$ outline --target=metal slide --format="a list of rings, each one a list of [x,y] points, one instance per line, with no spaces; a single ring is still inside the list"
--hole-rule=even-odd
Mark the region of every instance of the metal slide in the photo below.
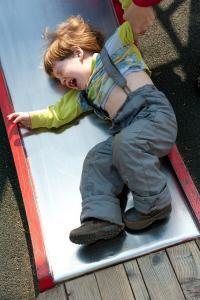
[[[173,197],[173,212],[169,219],[137,234],[128,232],[112,241],[102,242],[86,247],[78,246],[70,242],[68,237],[70,230],[78,226],[81,207],[81,199],[79,191],[79,183],[83,160],[86,154],[90,148],[107,137],[107,124],[91,115],[85,117],[71,127],[66,126],[56,130],[39,130],[31,131],[11,125],[6,119],[6,115],[13,111],[27,111],[41,109],[58,100],[64,91],[57,88],[48,78],[41,66],[43,52],[45,48],[45,43],[42,37],[44,29],[47,25],[51,29],[70,15],[80,14],[97,27],[102,29],[108,37],[118,25],[111,0],[30,0],[0,0],[0,34],[1,38],[0,49],[1,68],[0,77],[0,104],[4,117],[19,179],[31,235],[40,289],[43,290],[57,283],[97,269],[105,267],[186,240],[199,236],[199,232],[192,218],[186,202],[185,196],[167,158],[162,161],[162,167],[167,177],[171,193]],[[129,196],[128,205],[132,205],[132,200]]]

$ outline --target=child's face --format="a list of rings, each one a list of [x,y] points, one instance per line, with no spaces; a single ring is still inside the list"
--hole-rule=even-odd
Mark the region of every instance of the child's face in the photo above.
[[[91,73],[91,61],[90,56],[92,59],[92,55],[90,55],[88,60],[88,56],[85,57],[83,50],[78,48],[76,52],[75,50],[72,56],[61,61],[56,61],[53,70],[53,75],[60,81],[62,85],[67,87],[68,88],[73,89],[82,90],[86,89]]]

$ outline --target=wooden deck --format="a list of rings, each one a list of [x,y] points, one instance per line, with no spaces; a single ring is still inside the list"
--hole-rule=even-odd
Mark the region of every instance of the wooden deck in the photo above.
[[[96,300],[100,299],[107,300],[127,300],[131,299],[144,300],[150,299],[161,300],[165,300],[200,299],[200,238],[159,251],[104,269],[95,272],[66,282],[57,286],[54,288],[43,293],[38,296],[37,300]]]

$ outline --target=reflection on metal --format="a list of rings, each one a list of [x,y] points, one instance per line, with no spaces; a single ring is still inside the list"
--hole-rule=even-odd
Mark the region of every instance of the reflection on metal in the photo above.
[[[55,282],[62,281],[82,274],[100,268],[129,259],[133,257],[189,239],[199,236],[199,232],[194,223],[186,205],[184,196],[171,169],[167,160],[162,162],[162,167],[167,177],[173,199],[173,211],[171,216],[168,220],[156,224],[147,230],[137,233],[125,233],[114,240],[105,242],[100,242],[95,245],[83,247],[72,244],[68,238],[70,230],[79,225],[79,218],[81,207],[81,200],[79,192],[79,184],[82,165],[85,156],[90,148],[107,137],[107,129],[108,125],[97,119],[93,114],[81,119],[78,123],[70,127],[66,126],[56,131],[39,130],[31,133],[27,130],[21,130],[21,135],[27,155],[34,184],[35,199],[42,228],[44,241],[47,253],[47,257]],[[78,0],[74,1],[60,0],[34,0],[30,1],[24,0],[0,0],[0,35],[3,42],[0,46],[1,62],[15,111],[26,111],[43,108],[57,100],[63,92],[58,90],[49,80],[40,66],[44,47],[44,42],[41,37],[45,27],[55,28],[56,24],[72,14],[81,14],[109,35],[116,26],[116,21],[110,1],[102,0]],[[128,205],[132,205],[131,196]]]

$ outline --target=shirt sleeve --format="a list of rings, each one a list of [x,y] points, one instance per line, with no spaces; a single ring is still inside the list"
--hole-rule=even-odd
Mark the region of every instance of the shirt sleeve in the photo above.
[[[132,28],[129,22],[127,21],[121,25],[119,26],[117,30],[118,30],[118,36],[123,47],[124,46],[131,45],[131,48],[128,49],[130,55],[131,53],[130,51],[136,55],[139,61],[143,61],[143,58],[139,50],[134,42],[134,34],[132,30]],[[144,61],[144,68],[151,76],[151,73],[148,67]]]
[[[119,26],[117,30],[118,32],[118,36],[123,46],[125,46],[129,44],[133,44],[134,42],[134,34],[131,27],[130,23],[127,21],[125,22],[121,25]]]
[[[119,0],[119,1],[121,4],[122,9],[125,10],[131,5],[132,1],[133,0]]]
[[[153,6],[161,2],[161,0],[133,0],[134,4],[136,4],[138,6],[142,7],[146,7]]]
[[[161,0],[119,0],[119,1],[121,4],[123,10],[125,10],[129,7],[132,2],[138,6],[142,7],[146,7],[153,6],[161,2]]]
[[[75,90],[70,90],[56,103],[53,105],[48,106],[46,109],[42,110],[34,111],[30,112],[31,122],[31,128],[33,129],[42,127],[49,128],[53,128],[53,127],[57,128],[72,121],[82,114],[83,112],[82,108],[77,100],[80,92]]]

